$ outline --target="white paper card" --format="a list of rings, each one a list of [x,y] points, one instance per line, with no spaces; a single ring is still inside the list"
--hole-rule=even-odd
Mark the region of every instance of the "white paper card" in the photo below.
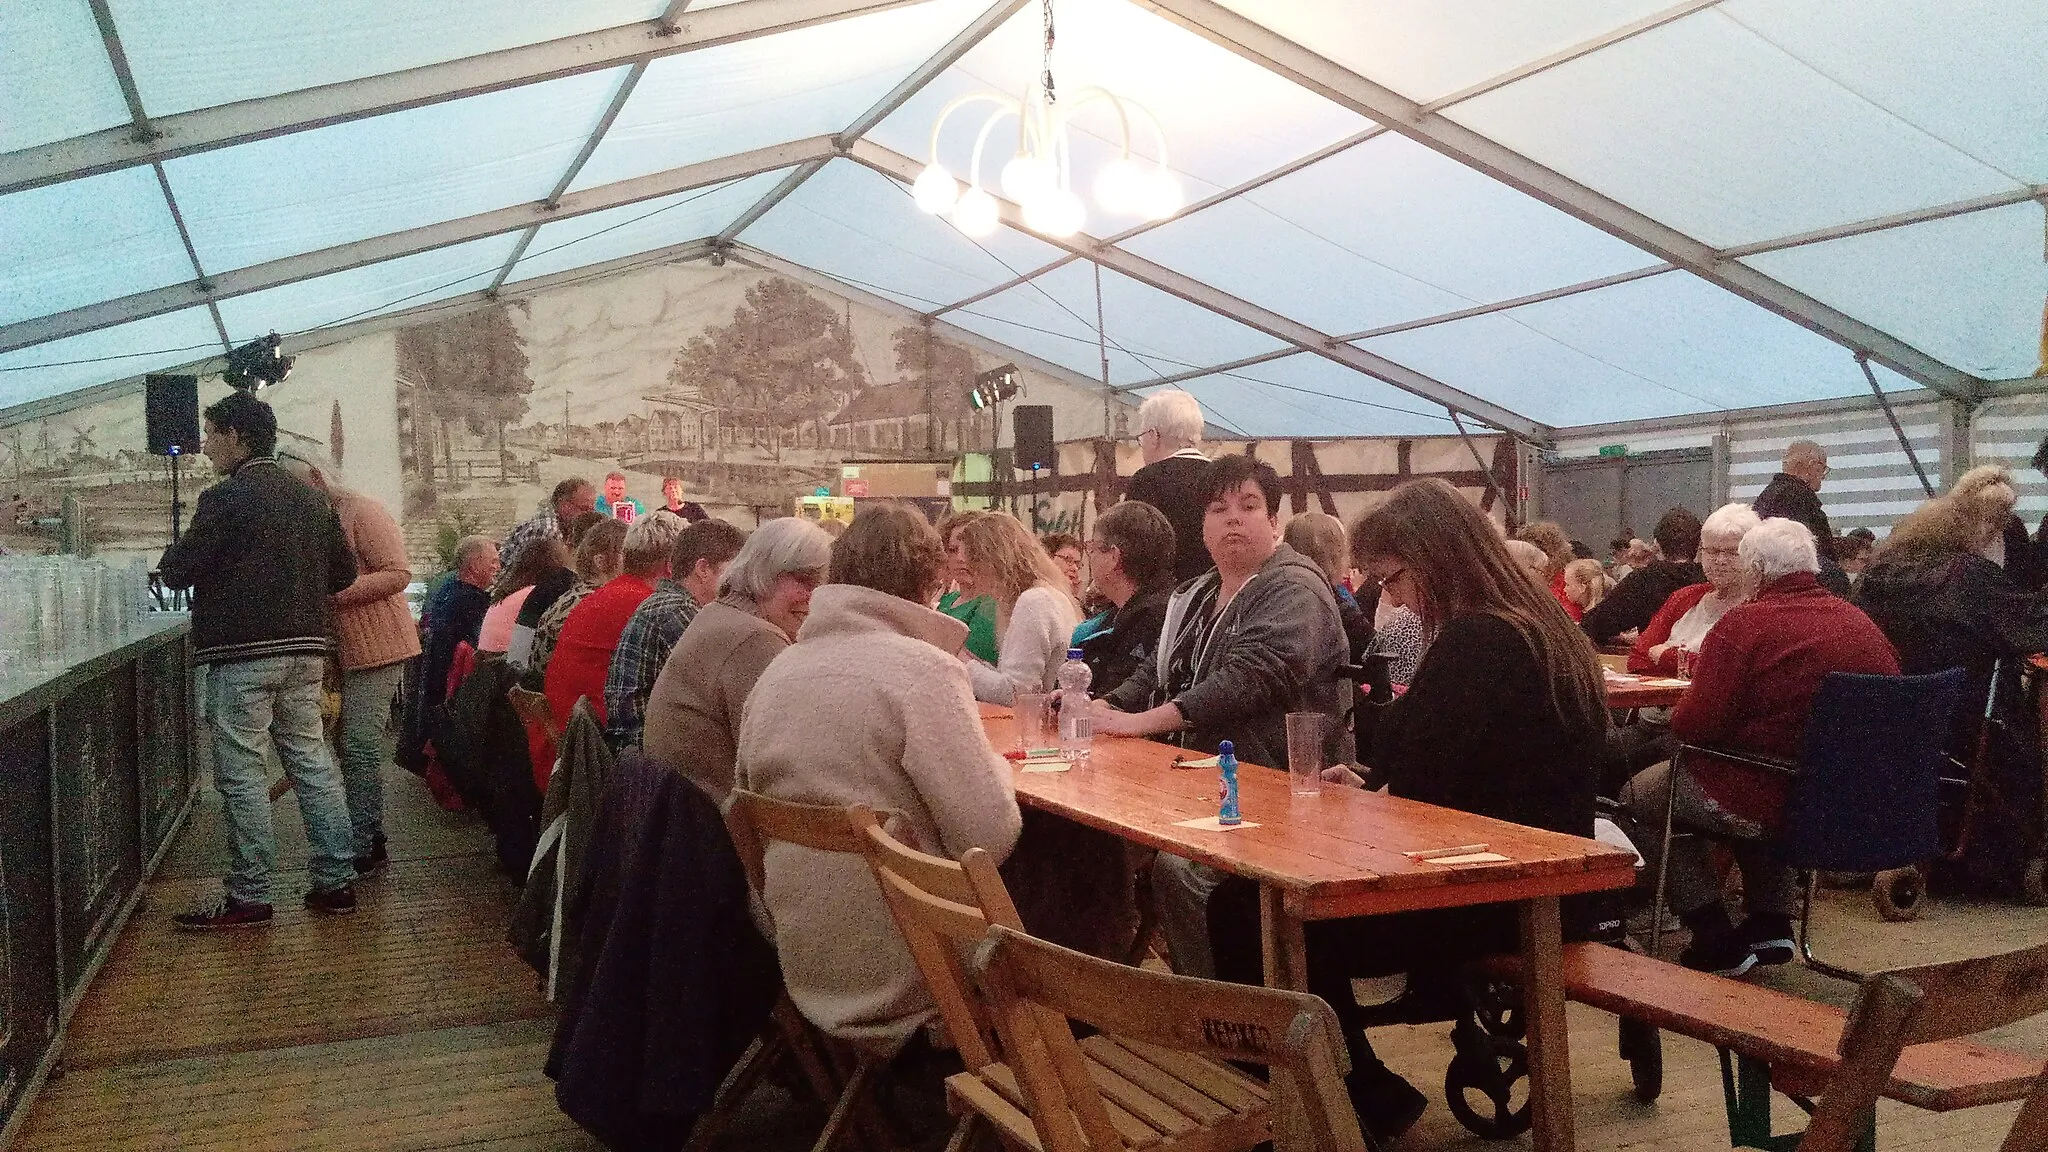
[[[1040,759],[1021,761],[1021,770],[1026,773],[1058,773],[1070,771],[1073,764],[1063,759]]]
[[[1224,825],[1219,822],[1219,817],[1213,816],[1175,822],[1174,826],[1207,831],[1230,831],[1260,827],[1258,822],[1245,821],[1234,825]]]
[[[1485,851],[1452,856],[1430,858],[1421,862],[1433,864],[1450,865],[1503,862],[1508,862],[1512,858],[1493,852]]]

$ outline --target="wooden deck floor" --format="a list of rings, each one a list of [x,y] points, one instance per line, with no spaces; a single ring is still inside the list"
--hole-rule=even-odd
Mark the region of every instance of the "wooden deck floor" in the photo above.
[[[206,791],[143,908],[133,918],[72,1024],[62,1076],[45,1087],[16,1146],[19,1152],[188,1149],[528,1152],[593,1152],[598,1147],[558,1112],[542,1069],[553,1015],[502,936],[513,887],[493,870],[484,835],[473,822],[434,810],[416,779],[392,770],[389,783],[394,868],[359,888],[363,911],[350,918],[310,918],[298,908],[305,852],[294,805],[279,804],[279,919],[271,928],[216,935],[174,933],[165,919],[210,891],[223,857],[217,804]],[[1666,1038],[1666,1094],[1652,1106],[1630,1101],[1626,1066],[1615,1057],[1613,1018],[1575,1005],[1570,1014],[1579,1145],[1583,1150],[1726,1149],[1717,1060],[1706,1045]],[[1988,953],[2048,939],[2048,910],[1941,903],[1917,924],[1882,924],[1859,893],[1832,893],[1826,901],[1819,939],[1835,960],[1870,967]],[[1375,1032],[1383,1056],[1433,1097],[1433,1105],[1400,1149],[1494,1149],[1466,1133],[1441,1104],[1440,1083],[1450,1052],[1444,1025]],[[1885,1104],[1880,1147],[1907,1152],[1995,1150],[2015,1105],[1936,1117]],[[723,1143],[729,1149],[808,1148],[815,1120],[770,1089],[761,1092]],[[1770,983],[1841,1003],[1845,988],[1797,971],[1772,973]],[[2048,1021],[2035,1021],[1998,1038],[2023,1050],[2048,1054]]]

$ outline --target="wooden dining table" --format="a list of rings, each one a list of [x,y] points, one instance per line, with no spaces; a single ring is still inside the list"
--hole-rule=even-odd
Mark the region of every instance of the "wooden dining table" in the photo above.
[[[1307,991],[1307,962],[1302,928],[1306,921],[1493,903],[1514,903],[1519,915],[1534,1147],[1542,1152],[1569,1152],[1574,1146],[1570,1077],[1562,987],[1560,896],[1626,887],[1634,881],[1634,856],[1609,845],[1350,787],[1327,785],[1316,795],[1296,796],[1286,772],[1251,764],[1240,765],[1239,789],[1244,825],[1228,830],[1205,830],[1181,824],[1218,814],[1218,770],[1175,767],[1176,761],[1197,755],[1151,740],[1098,737],[1089,760],[1066,771],[1038,771],[1012,761],[1018,802],[1257,882],[1266,980],[1270,986]],[[983,704],[982,715],[989,742],[1001,752],[1017,747],[1008,708]],[[1425,857],[1455,847],[1496,858],[1445,864]]]

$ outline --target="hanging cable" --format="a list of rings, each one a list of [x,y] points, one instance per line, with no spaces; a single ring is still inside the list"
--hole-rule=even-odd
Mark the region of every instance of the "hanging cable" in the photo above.
[[[1936,491],[1903,429],[1886,395],[1880,386],[1868,362],[1867,352],[1857,351],[1854,358],[1862,370],[1892,429],[1913,468],[1926,495],[1933,498]]]

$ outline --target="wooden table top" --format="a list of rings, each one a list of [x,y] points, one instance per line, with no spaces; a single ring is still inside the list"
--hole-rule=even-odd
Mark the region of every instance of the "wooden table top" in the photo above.
[[[1183,750],[1148,740],[1097,737],[1090,761],[1067,772],[1014,772],[1019,802],[1278,888],[1288,911],[1304,920],[1527,899],[1623,887],[1633,882],[1633,855],[1605,844],[1352,788],[1327,785],[1317,797],[1294,797],[1285,772],[1246,763],[1240,767],[1240,808],[1249,827],[1210,832],[1175,826],[1178,821],[1215,816],[1218,805],[1218,772],[1170,767]],[[1412,859],[1402,853],[1475,844],[1509,858],[1504,862],[1446,865]],[[983,704],[984,725],[993,746],[1003,751],[1015,745],[1009,709]]]
[[[1616,674],[1611,673],[1605,677],[1606,699],[1610,708],[1626,709],[1675,706],[1689,687],[1689,681],[1657,676],[1638,676],[1626,673]]]

